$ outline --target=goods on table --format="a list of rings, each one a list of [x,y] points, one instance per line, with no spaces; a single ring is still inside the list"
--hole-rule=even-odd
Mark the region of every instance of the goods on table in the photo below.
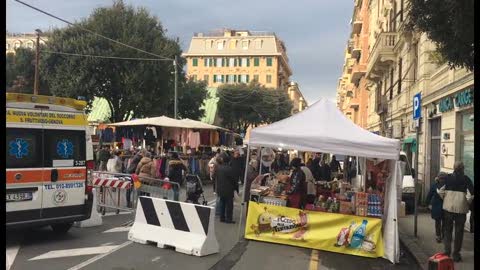
[[[368,204],[368,200],[367,193],[361,192],[357,192],[355,195],[355,209],[356,215],[361,216],[366,216],[367,214]]]

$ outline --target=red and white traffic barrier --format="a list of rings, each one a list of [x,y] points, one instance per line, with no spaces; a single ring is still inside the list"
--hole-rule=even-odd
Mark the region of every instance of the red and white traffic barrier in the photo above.
[[[122,189],[130,189],[131,187],[131,183],[132,182],[128,181],[119,180],[115,178],[108,178],[104,179],[96,178],[98,179],[94,179],[93,184],[95,186],[101,186],[117,188]]]

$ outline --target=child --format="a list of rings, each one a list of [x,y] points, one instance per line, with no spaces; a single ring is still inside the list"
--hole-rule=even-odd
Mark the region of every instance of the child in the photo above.
[[[435,221],[436,242],[441,243],[443,239],[443,212],[442,205],[443,207],[443,202],[442,198],[438,194],[436,190],[443,186],[445,180],[447,176],[447,174],[441,171],[438,176],[435,178],[435,182],[432,186],[428,194],[426,199],[427,205],[432,204],[431,216]]]

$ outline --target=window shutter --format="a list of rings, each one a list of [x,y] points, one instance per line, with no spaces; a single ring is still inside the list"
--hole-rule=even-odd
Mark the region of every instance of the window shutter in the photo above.
[[[234,77],[234,81],[236,84],[237,80],[237,75],[235,73]]]
[[[207,64],[208,58],[204,58],[204,66],[207,67]]]
[[[221,75],[221,81],[223,84],[224,80],[224,75]]]
[[[217,75],[213,75],[213,82],[216,83],[217,81]]]
[[[249,60],[251,59],[247,58],[247,63],[246,61],[247,67],[249,67],[250,61]]]
[[[249,80],[249,75],[247,73],[246,77],[246,81],[248,84]]]

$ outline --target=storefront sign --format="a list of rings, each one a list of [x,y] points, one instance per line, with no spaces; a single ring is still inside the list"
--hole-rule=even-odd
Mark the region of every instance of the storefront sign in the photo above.
[[[383,257],[384,253],[382,230],[382,219],[332,213],[312,211],[298,209],[252,202],[250,202],[246,221],[245,238],[253,240],[263,241],[329,251],[360,256],[367,257]]]
[[[456,106],[458,108],[467,106],[473,104],[474,98],[474,91],[473,93],[474,87],[467,89],[459,92],[453,95],[446,97],[439,102],[439,109],[441,113],[453,110]]]

